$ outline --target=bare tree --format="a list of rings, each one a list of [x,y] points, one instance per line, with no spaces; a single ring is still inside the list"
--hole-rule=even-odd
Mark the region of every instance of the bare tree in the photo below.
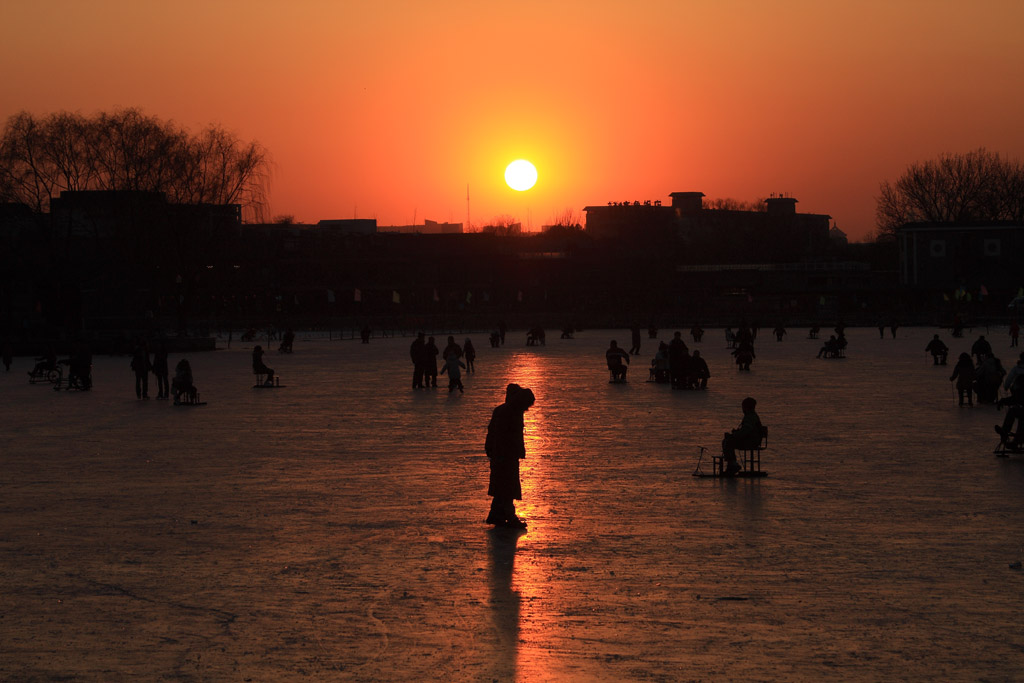
[[[767,210],[764,198],[749,202],[728,198],[707,199],[704,203],[704,208],[712,210],[749,211],[756,212],[763,212]]]
[[[50,198],[63,190],[121,190],[162,192],[174,203],[241,204],[247,218],[261,220],[266,208],[269,159],[267,151],[257,142],[243,143],[231,134],[213,125],[196,135],[132,108],[87,118],[77,113],[60,112],[39,119],[24,111],[8,119],[0,140],[0,200],[24,202],[39,212],[48,209]]]
[[[521,234],[522,230],[521,223],[514,217],[510,215],[499,215],[492,220],[490,225],[483,227],[482,231],[488,233],[493,233],[500,236],[516,235]]]
[[[899,227],[910,222],[960,223],[1004,220],[1021,221],[1024,217],[1024,166],[1019,162],[1005,159],[982,148],[968,153],[944,155],[935,160],[912,164],[894,183],[882,181],[876,207],[877,238],[885,240],[894,237]]]
[[[549,229],[558,229],[562,231],[578,231],[582,230],[582,218],[580,213],[570,208],[567,208],[553,217],[552,222],[547,228]]]

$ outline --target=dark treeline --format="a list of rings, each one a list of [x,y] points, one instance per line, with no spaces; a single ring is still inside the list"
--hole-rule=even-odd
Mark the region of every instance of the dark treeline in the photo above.
[[[911,164],[895,182],[882,181],[876,211],[876,219],[879,237],[892,239],[903,225],[910,223],[962,224],[1008,222],[1024,225],[1024,163],[1007,159],[983,149],[967,153],[942,155],[937,159]]]
[[[7,120],[0,141],[0,201],[23,203],[38,212],[48,211],[51,198],[63,191],[102,190],[160,192],[173,204],[241,204],[248,220],[260,220],[265,206],[269,155],[257,142],[242,143],[233,135],[213,125],[194,135],[170,122],[142,114],[138,109],[126,109],[87,117],[77,113],[61,112],[39,117],[23,111]]]

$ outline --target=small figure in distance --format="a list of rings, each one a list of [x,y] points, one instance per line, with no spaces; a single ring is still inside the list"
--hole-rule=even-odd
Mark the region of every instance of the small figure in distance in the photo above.
[[[148,392],[148,375],[151,369],[148,350],[144,341],[140,339],[136,343],[133,353],[133,357],[130,363],[131,369],[135,375],[135,390],[137,395],[137,399],[149,399]]]
[[[724,334],[725,334],[726,341],[730,348],[735,349],[737,343],[737,339],[736,335],[731,327],[726,327]]]
[[[960,354],[958,361],[950,378],[951,382],[955,380],[957,381],[956,387],[958,392],[959,401],[959,405],[963,407],[965,395],[969,406],[973,406],[973,386],[975,379],[975,368],[970,356],[966,352]]]
[[[2,360],[5,368],[5,372],[9,373],[13,358],[13,352],[11,344],[9,342],[5,341],[2,348]]]
[[[504,346],[506,339],[507,326],[504,320],[500,320],[498,323],[498,331],[501,345]]]
[[[986,340],[984,335],[980,335],[971,348],[971,355],[976,357],[979,363],[985,356],[992,355],[992,349],[990,343]]]
[[[963,332],[964,326],[962,321],[959,316],[960,315],[955,315],[953,320],[952,331],[951,333],[954,338],[960,338],[963,336]]]
[[[191,366],[187,359],[183,358],[176,365],[175,376],[172,381],[171,388],[173,395],[173,401],[174,405],[178,405],[182,403],[182,396],[183,394],[188,402],[195,402],[197,394],[197,390],[194,383]]]
[[[460,354],[452,352],[447,355],[444,363],[441,369],[441,375],[447,372],[449,379],[448,389],[451,394],[457,387],[461,394],[464,390],[461,378],[461,369],[467,367],[460,359]]]
[[[424,351],[424,383],[433,388],[437,388],[437,378],[438,372],[437,359],[439,352],[433,336],[429,336]]]
[[[779,324],[778,326],[774,328],[773,332],[776,337],[777,342],[782,342],[784,337],[787,333],[787,332],[783,325]]]
[[[657,339],[658,333],[658,327],[653,323],[648,326],[648,335],[649,339]]]
[[[282,353],[292,353],[295,334],[289,327],[282,336],[278,351]]]
[[[274,370],[266,366],[263,361],[264,350],[261,345],[257,345],[253,348],[252,355],[252,368],[254,374],[267,374],[263,386],[273,386]]]
[[[651,362],[651,378],[657,383],[666,383],[670,381],[670,372],[669,349],[668,344],[660,341],[658,350]]]
[[[475,373],[475,357],[476,355],[475,348],[472,343],[470,338],[466,338],[463,347],[464,356],[466,365],[467,372]]]
[[[699,324],[695,323],[691,328],[690,333],[692,338],[695,343],[700,343],[704,332],[703,328]]]
[[[890,326],[891,337],[895,340],[898,327],[899,327],[896,321],[893,321]]]
[[[839,345],[835,335],[830,335],[829,339],[827,340],[819,350],[816,358],[826,358],[833,357],[838,354]]]
[[[752,343],[750,341],[744,340],[738,345],[732,353],[735,357],[735,361],[740,371],[749,371],[751,363],[756,357]]]
[[[169,398],[169,377],[168,354],[165,342],[161,341],[158,344],[153,356],[152,367],[152,371],[158,383],[158,399],[165,399]]]
[[[528,332],[526,346],[546,345],[546,337],[544,329],[540,327],[533,327]]]
[[[1019,335],[1020,329],[1019,324],[1016,320],[1011,323],[1009,328],[1010,344],[1011,347],[1017,347],[1019,343]],[[6,359],[10,357],[5,356],[5,362],[9,368],[9,363]]]
[[[562,329],[560,339],[573,339],[574,329],[573,325],[567,325]]]
[[[880,338],[880,339],[884,339],[885,333],[885,327],[886,327],[884,322],[879,322],[877,326],[879,332]]]
[[[924,350],[933,356],[933,365],[946,365],[949,349],[941,340],[938,334],[935,334]]]
[[[628,352],[631,355],[637,355],[640,353],[641,345],[641,329],[639,324],[634,323],[631,327],[631,342],[632,344]]]
[[[706,361],[701,356],[699,350],[694,350],[690,362],[689,376],[695,389],[705,390],[710,374]]]
[[[820,325],[816,324],[811,327],[808,333],[808,339],[818,339],[820,331]]]
[[[725,476],[735,476],[741,469],[736,460],[735,449],[754,448],[761,444],[762,434],[762,425],[759,417],[755,411],[757,401],[751,397],[747,397],[742,401],[741,406],[743,417],[738,428],[724,434],[722,445],[723,460],[726,464]]]
[[[626,382],[627,367],[630,361],[629,354],[617,346],[617,341],[611,340],[609,349],[606,352],[606,362],[612,376],[612,381],[617,382]]]
[[[486,524],[517,529],[526,529],[526,523],[517,516],[514,501],[522,499],[519,459],[525,459],[524,414],[536,401],[533,392],[516,384],[509,384],[506,389],[505,402],[494,409],[487,430],[485,449],[490,465],[488,494],[493,498]]]
[[[498,331],[493,331],[489,337],[489,341],[492,348],[496,348],[500,347],[500,335]]]
[[[423,377],[424,377],[425,336],[423,332],[418,332],[415,340],[411,343],[410,350],[410,357],[414,366],[414,373],[412,383],[412,389],[424,388]]]
[[[367,324],[362,327],[360,334],[361,338],[361,343],[365,344],[369,344],[370,339],[372,331],[368,324]]]
[[[67,389],[77,388],[79,390],[86,391],[92,388],[91,370],[92,366],[92,354],[88,344],[82,341],[76,341],[73,346],[68,360],[60,362],[68,364],[69,370]]]

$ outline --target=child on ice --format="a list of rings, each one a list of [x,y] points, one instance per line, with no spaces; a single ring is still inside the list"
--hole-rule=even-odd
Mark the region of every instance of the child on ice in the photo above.
[[[466,365],[459,359],[458,354],[453,353],[448,355],[445,363],[440,371],[441,375],[447,372],[449,379],[449,393],[453,392],[456,386],[461,394],[463,391],[463,385],[461,379],[461,368],[466,368]]]

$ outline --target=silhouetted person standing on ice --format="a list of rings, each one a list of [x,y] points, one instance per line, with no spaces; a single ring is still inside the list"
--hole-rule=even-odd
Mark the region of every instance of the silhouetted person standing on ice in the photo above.
[[[410,356],[411,360],[414,365],[414,373],[412,383],[412,388],[424,388],[423,380],[425,365],[424,359],[425,355],[425,337],[423,332],[419,332],[416,339],[412,343],[410,347]]]
[[[166,344],[161,341],[154,352],[152,364],[152,371],[158,383],[158,399],[167,399],[169,396],[169,377],[168,354]]]
[[[447,344],[444,350],[441,354],[442,359],[446,361],[449,359],[449,356],[453,355],[457,358],[462,356],[463,351],[455,341],[454,336],[448,336]]]
[[[958,392],[959,400],[959,405],[963,407],[965,395],[969,406],[973,406],[973,392],[975,377],[975,368],[970,356],[966,353],[961,353],[958,361],[950,378],[950,382],[957,380],[956,388]]]
[[[475,368],[474,364],[476,355],[475,348],[472,343],[470,338],[466,338],[463,347],[464,358],[466,365],[467,372],[473,373],[475,372]]]
[[[498,330],[500,341],[503,347],[505,343],[506,334],[507,330],[507,326],[503,319],[498,324]]]
[[[699,324],[694,324],[691,329],[690,332],[692,338],[695,343],[700,343],[703,335],[704,331]]]
[[[488,494],[493,497],[486,523],[509,528],[526,529],[526,522],[517,517],[514,501],[522,499],[519,459],[525,459],[524,414],[536,401],[533,392],[516,384],[508,384],[506,391],[505,402],[494,409],[487,431],[485,450],[490,462],[490,472]]]
[[[11,345],[8,341],[3,344],[2,355],[2,360],[5,367],[5,372],[9,372],[12,363],[12,359],[13,353]]]
[[[640,353],[641,343],[641,329],[638,324],[634,324],[631,328],[631,341],[632,345],[628,352],[630,355],[637,355]]]
[[[130,364],[131,369],[135,376],[135,389],[138,399],[148,399],[148,375],[151,369],[148,351],[144,342],[138,341],[133,352],[133,357]]]
[[[423,353],[424,365],[424,381],[426,385],[435,388],[437,387],[437,378],[438,372],[437,359],[439,351],[435,343],[434,336],[429,336]]]
[[[681,336],[681,332],[676,331],[673,338],[669,343],[668,347],[670,381],[672,388],[684,388],[687,369],[687,362],[689,354],[688,349]]]

